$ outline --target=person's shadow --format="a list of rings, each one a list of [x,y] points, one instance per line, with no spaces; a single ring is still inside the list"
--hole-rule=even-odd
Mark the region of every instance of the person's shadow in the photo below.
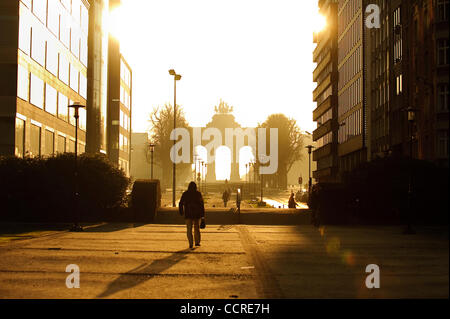
[[[168,256],[164,258],[155,260],[149,264],[145,263],[125,273],[122,273],[119,278],[118,278],[109,284],[105,291],[98,295],[97,298],[105,298],[111,296],[117,292],[131,288],[151,279],[155,276],[163,272],[176,264],[182,260],[186,258],[186,255],[189,251],[189,249],[179,251],[175,252]]]

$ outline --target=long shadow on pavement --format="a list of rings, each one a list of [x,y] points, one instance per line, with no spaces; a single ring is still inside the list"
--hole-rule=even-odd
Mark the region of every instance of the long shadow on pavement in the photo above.
[[[129,228],[134,228],[146,225],[146,223],[132,223],[134,222],[126,223],[119,223],[113,222],[111,223],[106,223],[87,228],[84,228],[84,232],[113,232],[118,231]]]
[[[116,293],[136,286],[151,279],[157,275],[162,273],[176,264],[185,259],[190,250],[186,249],[175,252],[164,258],[155,260],[150,263],[145,263],[127,272],[120,275],[121,276],[109,284],[105,291],[98,295],[97,298],[106,298]]]

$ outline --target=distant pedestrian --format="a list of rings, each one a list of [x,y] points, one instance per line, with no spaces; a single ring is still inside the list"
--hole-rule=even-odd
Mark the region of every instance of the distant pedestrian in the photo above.
[[[200,230],[200,220],[204,219],[205,215],[204,202],[201,193],[197,191],[197,187],[195,182],[189,182],[188,190],[183,193],[180,200],[179,205],[179,211],[180,215],[185,217],[187,230],[187,236],[189,243],[190,249],[195,249],[193,245],[195,240],[195,246],[200,246],[201,237]],[[194,227],[194,237],[192,231],[192,227]]]
[[[288,208],[296,208],[297,204],[298,205],[295,200],[294,198],[294,194],[292,191],[288,202]]]
[[[230,193],[227,189],[223,192],[222,197],[224,203],[224,207],[227,207],[227,202],[229,201],[230,197]]]

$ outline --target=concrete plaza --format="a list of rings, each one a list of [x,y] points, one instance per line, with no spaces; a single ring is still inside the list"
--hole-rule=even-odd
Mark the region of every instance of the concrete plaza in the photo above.
[[[17,240],[0,242],[0,298],[183,298],[233,298],[433,298],[449,298],[449,260],[448,227],[418,227],[416,235],[402,235],[400,227],[351,227],[325,226],[319,229],[306,225],[208,225],[202,232],[202,245],[194,250],[188,250],[184,225],[150,224],[102,224],[88,226],[84,232],[51,231]],[[365,271],[368,264],[377,264],[380,269],[380,289],[367,289],[365,283],[367,275]],[[77,264],[80,270],[80,288],[66,288],[66,266],[70,264]]]

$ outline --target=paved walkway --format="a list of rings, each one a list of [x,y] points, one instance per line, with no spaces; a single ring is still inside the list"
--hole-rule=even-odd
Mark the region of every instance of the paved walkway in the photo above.
[[[399,227],[328,227],[317,229],[309,225],[287,226],[208,225],[202,234],[202,246],[192,251],[188,250],[184,225],[158,225],[107,224],[99,226],[91,226],[83,233],[54,232],[41,237],[0,243],[0,298],[212,298],[409,298],[428,297],[449,298],[449,262],[448,229],[426,228],[418,229],[418,234],[411,236],[402,235]],[[368,290],[365,285],[366,276],[365,269],[367,264],[377,264],[380,268],[381,288]],[[80,288],[67,289],[65,267],[70,264],[77,264],[80,269]]]

